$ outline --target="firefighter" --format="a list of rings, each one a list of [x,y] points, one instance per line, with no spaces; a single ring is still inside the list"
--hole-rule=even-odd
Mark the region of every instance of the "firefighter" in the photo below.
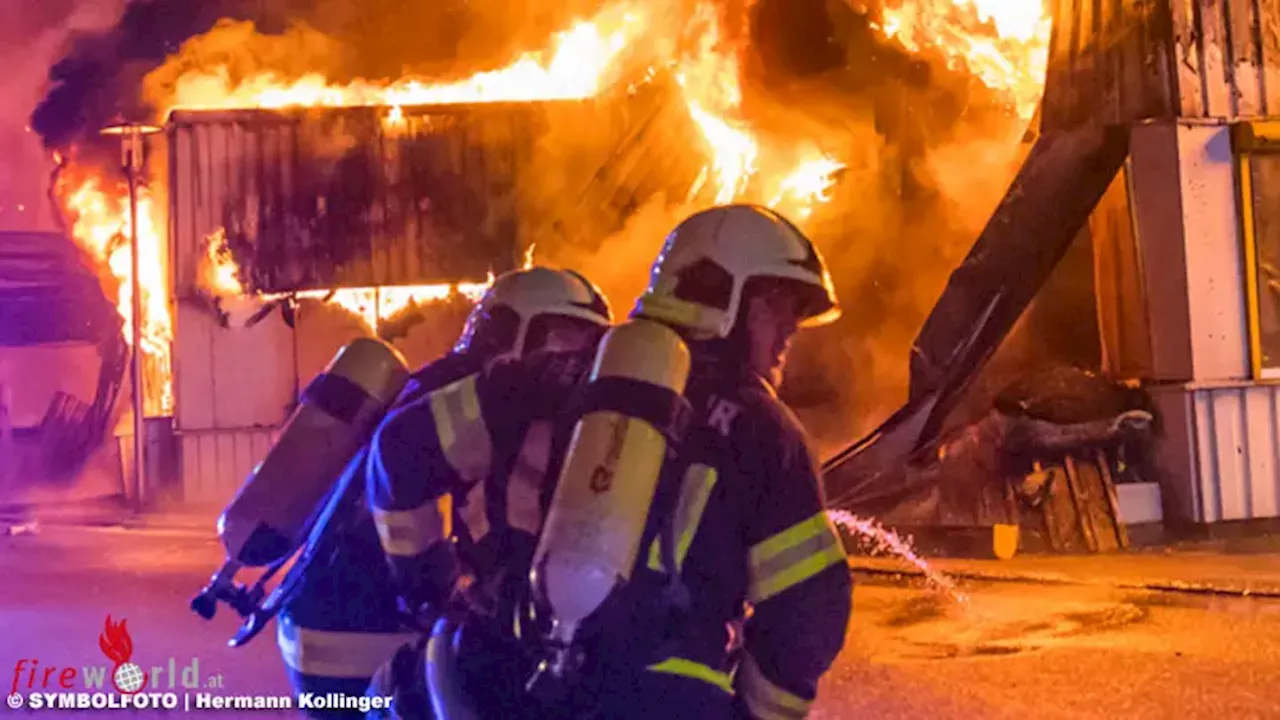
[[[281,610],[277,641],[296,692],[363,694],[377,668],[414,634],[402,624],[383,549],[397,550],[414,539],[394,535],[394,517],[379,512],[376,520],[362,503],[339,511],[343,515],[319,541],[328,545],[315,555],[319,560],[303,571],[300,590]],[[471,312],[453,351],[415,372],[396,404],[405,405],[427,393],[478,371],[484,364],[500,357],[517,357],[534,349],[547,348],[565,350],[591,345],[612,319],[605,297],[587,280],[574,272],[535,267],[499,276]],[[379,533],[390,521],[393,536],[380,539]],[[347,472],[364,472],[359,458]],[[450,518],[443,518],[441,528],[448,528]]]
[[[595,645],[576,687],[539,711],[534,697],[515,699],[478,688],[494,684],[492,675],[471,686],[469,701],[481,716],[521,716],[641,718],[802,718],[816,697],[818,683],[842,647],[851,608],[851,583],[840,539],[826,515],[816,465],[801,426],[775,393],[791,341],[798,329],[830,323],[840,312],[828,271],[812,242],[781,215],[753,205],[728,205],[697,213],[674,228],[652,269],[650,285],[636,305],[631,318],[659,323],[675,332],[687,346],[690,368],[684,392],[691,419],[684,431],[668,433],[678,445],[665,458],[662,475],[676,478],[676,489],[656,493],[654,505],[627,509],[649,517],[631,579],[633,586],[680,589],[649,609],[601,612],[582,636]],[[590,351],[537,357],[497,365],[387,417],[371,444],[370,501],[377,507],[428,507],[451,487],[500,487],[493,479],[505,476],[511,498],[523,463],[501,460],[531,445],[529,428],[549,420],[555,427],[541,478],[566,484],[560,467],[576,416],[570,392],[605,364]],[[544,486],[537,492],[543,512],[553,512],[559,494]],[[652,362],[680,362],[670,345],[651,352]],[[533,559],[527,554],[507,553],[504,560],[528,569]],[[428,521],[418,520],[414,532],[428,532],[444,509]],[[511,516],[490,513],[489,523],[510,523]],[[543,526],[534,519],[523,530],[536,536]],[[434,480],[430,487],[416,480],[424,471]],[[443,642],[444,653],[467,644]],[[644,391],[627,400],[645,405]],[[580,591],[598,598],[596,587]]]

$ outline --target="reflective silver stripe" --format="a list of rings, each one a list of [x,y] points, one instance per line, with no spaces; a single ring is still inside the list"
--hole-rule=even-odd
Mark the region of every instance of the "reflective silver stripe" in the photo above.
[[[681,492],[674,521],[676,540],[675,557],[677,571],[681,568],[698,528],[705,509],[718,478],[718,474],[715,468],[700,464],[693,464],[687,469],[682,481]],[[661,538],[656,538],[651,546],[648,563],[650,569],[663,571],[661,553]]]
[[[416,637],[411,633],[370,633],[311,630],[283,620],[278,623],[277,642],[283,659],[290,668],[305,675],[334,678],[370,678],[395,652],[402,645]]]
[[[800,720],[808,716],[810,706],[810,702],[781,688],[767,678],[749,653],[745,653],[735,678],[737,687],[751,715],[758,720]]]
[[[514,463],[507,487],[507,518],[509,525],[535,535],[539,532],[542,520],[541,497],[551,452],[552,432],[551,422],[537,421],[530,424],[519,454]]]
[[[477,378],[473,375],[429,394],[429,401],[439,442],[449,464],[457,472],[464,483],[481,482],[488,476],[492,453],[490,436],[482,415],[477,390]]]
[[[480,482],[473,485],[466,495],[466,504],[459,512],[462,520],[465,525],[472,540],[478,542],[489,533],[490,527],[486,513],[485,482]]]
[[[840,539],[825,512],[820,512],[754,545],[749,552],[749,573],[748,602],[758,604],[806,580],[833,565],[843,563],[846,557]]]
[[[396,511],[371,508],[383,550],[390,556],[410,557],[417,556],[435,544],[452,536],[452,495],[446,494],[434,500],[429,500],[414,509]]]

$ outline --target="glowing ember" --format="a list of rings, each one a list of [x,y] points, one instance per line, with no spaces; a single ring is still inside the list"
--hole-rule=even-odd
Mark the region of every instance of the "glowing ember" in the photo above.
[[[118,285],[117,308],[124,321],[124,339],[132,343],[132,295],[131,231],[128,187],[123,184],[110,184],[102,178],[93,176],[74,178],[79,173],[64,165],[55,190],[60,206],[70,222],[72,236],[78,245],[113,276]],[[140,188],[138,196],[138,236],[140,256],[140,285],[142,289],[142,355],[144,362],[145,414],[151,416],[169,415],[173,409],[173,390],[171,378],[171,357],[172,325],[169,303],[169,284],[166,246],[155,214],[158,210],[147,188]]]
[[[346,85],[331,84],[323,75],[310,74],[292,82],[268,71],[234,82],[226,65],[185,73],[175,84],[173,106],[190,109],[271,108],[329,106],[396,106],[588,98],[597,93],[618,56],[645,31],[648,19],[640,4],[608,7],[589,22],[581,22],[554,37],[552,51],[523,53],[512,65],[450,83],[438,83],[422,78],[407,78],[388,83],[359,81]]]
[[[874,553],[887,552],[898,556],[920,570],[927,580],[956,602],[967,603],[968,597],[959,592],[953,580],[934,568],[916,553],[909,540],[905,540],[873,520],[865,519],[842,510],[828,510],[827,515],[836,524],[857,536],[864,547]]]
[[[911,52],[918,52],[927,47],[937,49],[953,64],[963,64],[990,89],[1007,93],[1021,118],[1032,117],[1043,93],[1052,20],[1042,0],[896,0],[883,10],[883,32]]]

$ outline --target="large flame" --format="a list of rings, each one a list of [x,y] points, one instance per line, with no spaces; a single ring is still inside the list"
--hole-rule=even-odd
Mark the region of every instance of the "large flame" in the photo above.
[[[554,36],[550,51],[524,53],[509,66],[452,82],[438,83],[425,78],[407,78],[391,82],[359,81],[339,86],[319,74],[309,74],[291,82],[270,71],[235,80],[226,65],[201,69],[182,75],[174,86],[173,106],[187,109],[272,108],[330,106],[391,106],[524,101],[589,98],[599,91],[615,61],[647,28],[648,18],[642,3],[611,6],[592,18]]]
[[[1031,118],[1043,94],[1052,21],[1041,0],[890,0],[890,6],[883,9],[883,32],[910,51],[919,51],[927,47],[941,51],[951,62],[963,64],[989,88],[1005,94],[1022,118]]]
[[[79,169],[64,165],[54,191],[70,224],[74,241],[117,280],[116,305],[124,324],[124,338],[132,344],[133,337],[132,230],[128,186],[123,183],[113,183],[100,176],[83,174]],[[153,197],[146,187],[139,187],[137,197],[139,268],[142,303],[141,338],[144,363],[144,406],[146,416],[168,415],[173,409],[171,362],[172,323],[166,246]]]
[[[769,205],[803,223],[826,200],[845,162],[815,141],[767,135],[743,115],[739,57],[743,48],[725,40],[716,4],[707,0],[696,5],[693,17],[679,23],[682,42],[651,42],[670,25],[655,20],[656,4],[631,0],[614,4],[552,38],[549,49],[524,54],[508,66],[447,83],[421,78],[339,85],[316,73],[292,79],[267,71],[237,78],[227,65],[197,68],[177,76],[168,109],[267,108],[376,105],[392,107],[385,120],[390,131],[402,123],[401,106],[409,105],[589,98],[621,74],[622,58],[638,54],[641,43],[650,56],[636,62],[673,68],[691,119],[700,132],[706,158],[704,170],[689,199],[696,204],[753,201]],[[962,65],[1025,118],[1032,116],[1043,89],[1050,21],[1042,0],[888,0],[880,30],[912,53],[932,48],[955,66]],[[75,239],[120,281],[117,302],[126,323],[131,322],[130,302],[129,222],[127,191],[94,176],[61,183],[57,191],[64,211],[73,219]],[[143,279],[143,351],[148,359],[148,414],[172,411],[169,347],[172,336],[167,261],[152,198],[144,191],[139,204],[139,232]],[[372,328],[414,303],[432,302],[458,292],[474,298],[483,292],[488,283],[400,288],[350,288],[302,293],[304,297],[324,298],[350,311]],[[246,292],[222,237],[212,237],[201,287],[216,297],[240,296]]]

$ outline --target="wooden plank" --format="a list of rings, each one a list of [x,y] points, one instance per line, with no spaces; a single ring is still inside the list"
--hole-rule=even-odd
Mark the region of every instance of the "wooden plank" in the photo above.
[[[1092,552],[1100,552],[1100,546],[1098,529],[1094,525],[1092,515],[1089,510],[1090,506],[1089,495],[1073,457],[1068,454],[1064,459],[1064,465],[1067,483],[1076,514],[1078,526],[1085,541],[1086,547]]]
[[[1110,510],[1117,541],[1120,549],[1130,549],[1130,540],[1126,526],[1122,522],[1117,490],[1114,478],[1111,472],[1112,464],[1110,453],[1100,449],[1095,452],[1095,459],[1106,494],[1107,502]]]
[[[1254,11],[1254,0],[1219,0],[1227,16],[1226,28],[1229,38],[1230,56],[1237,116],[1254,117],[1261,115],[1264,104],[1263,80],[1257,41],[1257,18]]]
[[[1172,46],[1177,92],[1182,117],[1201,117],[1208,114],[1206,90],[1201,72],[1203,64],[1201,39],[1198,20],[1197,0],[1170,0],[1173,31]]]

